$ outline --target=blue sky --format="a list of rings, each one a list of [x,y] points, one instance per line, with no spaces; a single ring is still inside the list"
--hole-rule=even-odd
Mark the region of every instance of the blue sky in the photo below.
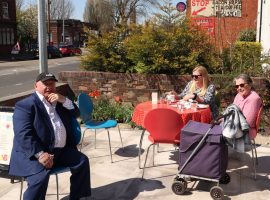
[[[72,0],[74,4],[75,8],[74,14],[73,14],[74,19],[78,19],[83,20],[83,15],[86,2],[86,0]],[[175,5],[179,2],[184,2],[187,0],[174,0],[172,1]]]

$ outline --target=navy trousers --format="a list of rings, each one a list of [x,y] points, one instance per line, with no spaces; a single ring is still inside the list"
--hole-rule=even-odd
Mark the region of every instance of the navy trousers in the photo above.
[[[70,200],[77,200],[82,197],[86,197],[91,195],[90,177],[90,170],[89,161],[87,157],[76,149],[72,148],[65,147],[65,148],[54,149],[53,153],[54,155],[54,167],[70,167],[71,174],[70,181]],[[25,200],[45,200],[45,197],[48,185],[50,173],[50,170],[44,168],[42,171],[36,174],[26,177],[26,182],[27,180],[28,187],[24,193],[23,198]]]

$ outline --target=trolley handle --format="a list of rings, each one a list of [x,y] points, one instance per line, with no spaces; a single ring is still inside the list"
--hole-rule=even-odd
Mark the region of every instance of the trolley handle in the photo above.
[[[217,118],[211,121],[211,127],[212,129],[215,125],[219,125],[221,123],[221,119],[225,118],[230,115],[233,114],[234,111],[232,110],[230,111],[226,114],[221,115],[217,117]]]

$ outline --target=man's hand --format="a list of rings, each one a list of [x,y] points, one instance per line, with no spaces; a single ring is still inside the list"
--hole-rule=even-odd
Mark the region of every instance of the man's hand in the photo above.
[[[52,168],[53,164],[53,161],[54,155],[50,154],[46,152],[42,153],[39,157],[38,160],[44,167],[48,169]]]
[[[64,103],[66,99],[67,98],[62,95],[57,93],[52,93],[48,96],[48,100],[47,98],[48,102],[52,103],[55,102],[57,102]]]

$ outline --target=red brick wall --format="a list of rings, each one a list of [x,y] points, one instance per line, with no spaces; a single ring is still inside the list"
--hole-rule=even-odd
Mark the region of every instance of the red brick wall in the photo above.
[[[247,29],[252,29],[256,30],[257,17],[258,1],[256,0],[242,0],[242,17],[221,17],[219,21],[217,17],[215,17],[215,20],[214,37],[211,38],[214,44],[218,47],[228,47],[235,42],[236,39],[238,38],[241,31]],[[191,1],[193,0],[187,0],[187,16],[190,17],[191,15]],[[218,31],[220,26],[220,32]]]
[[[147,101],[151,99],[151,92],[157,92],[162,93],[174,90],[178,92],[182,91],[186,84],[192,78],[188,75],[181,75],[149,74],[150,75],[142,74],[130,74],[120,73],[98,72],[86,71],[88,72],[59,72],[59,80],[63,82],[68,83],[77,96],[80,92],[84,92],[88,93],[98,89],[101,93],[107,95],[109,99],[116,96],[120,96],[124,102],[130,102],[134,104],[141,102]],[[232,102],[235,95],[235,91],[233,86],[228,88],[232,90],[226,93],[229,94],[223,94],[222,88],[224,88],[224,82],[227,88],[228,87],[227,83],[233,84],[232,78],[220,77],[216,76],[211,78],[216,86],[217,90],[221,93],[223,106],[225,107]],[[269,88],[267,89],[269,81],[264,78],[257,77],[253,78],[254,86],[261,94],[264,93],[269,95]]]

